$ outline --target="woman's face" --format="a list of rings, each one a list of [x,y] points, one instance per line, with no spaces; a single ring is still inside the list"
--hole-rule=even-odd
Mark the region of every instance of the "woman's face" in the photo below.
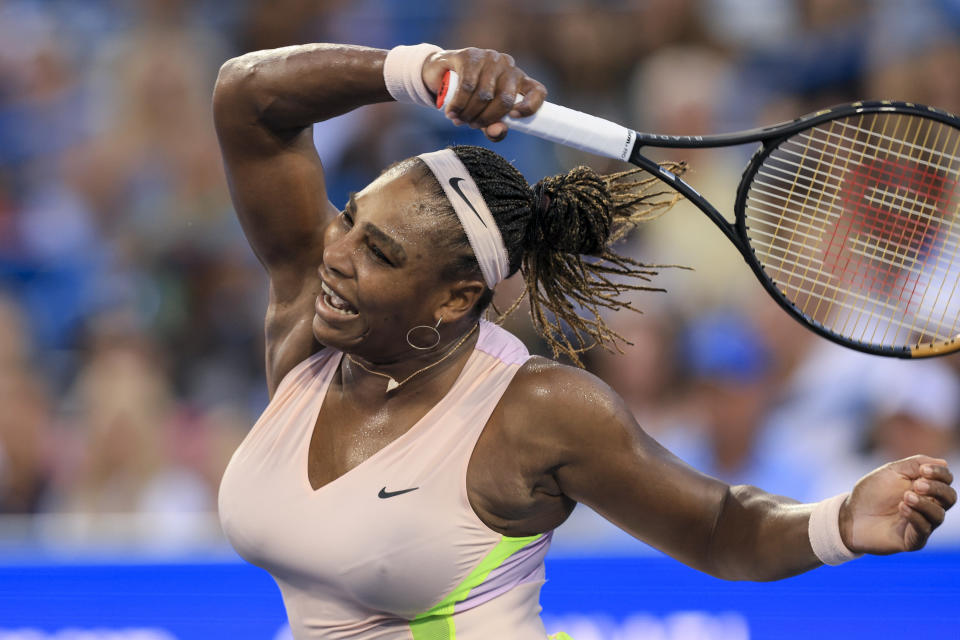
[[[420,324],[435,325],[450,294],[450,284],[441,279],[442,268],[453,256],[440,255],[433,239],[442,225],[424,206],[414,178],[417,169],[388,171],[350,199],[345,208],[327,227],[324,234],[323,262],[318,268],[324,291],[316,300],[313,333],[320,343],[375,361],[388,362],[411,352],[405,338],[409,329]]]

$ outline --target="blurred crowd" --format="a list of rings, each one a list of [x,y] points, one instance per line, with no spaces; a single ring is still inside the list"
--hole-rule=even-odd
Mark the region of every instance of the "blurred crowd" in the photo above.
[[[192,523],[215,510],[218,481],[230,455],[267,402],[262,359],[266,281],[234,218],[210,118],[210,96],[218,68],[227,58],[248,51],[314,41],[346,42],[381,47],[422,42],[501,49],[547,86],[552,100],[644,129],[671,134],[717,133],[786,120],[837,102],[874,98],[910,100],[960,113],[960,0],[478,0],[468,3],[386,0],[0,0],[0,516],[0,539],[11,531],[60,539],[195,541],[209,531]],[[588,366],[625,397],[643,426],[678,455],[716,477],[811,501],[848,489],[860,474],[882,462],[921,451],[960,462],[960,355],[922,362],[889,361],[844,350],[808,333],[769,300],[737,253],[694,208],[683,203],[636,232],[624,249],[649,264],[668,265],[653,283],[668,290],[638,295],[639,313],[609,319],[631,343],[622,355],[593,353]],[[454,143],[484,143],[477,131],[457,130],[428,110],[390,104],[367,107],[314,128],[335,205],[395,160]],[[688,179],[712,201],[731,211],[737,180],[751,149],[663,152],[658,158],[689,162]],[[532,180],[584,162],[607,171],[623,167],[514,134],[496,147]],[[506,323],[536,351],[543,352],[521,308]],[[148,515],[147,525],[118,526],[124,515]],[[948,524],[940,540],[960,543],[960,527]],[[507,304],[519,286],[508,282],[498,294]]]

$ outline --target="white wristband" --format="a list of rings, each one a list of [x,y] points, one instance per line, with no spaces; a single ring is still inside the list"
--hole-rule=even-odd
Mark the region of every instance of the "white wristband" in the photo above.
[[[389,93],[396,101],[415,104],[428,107],[435,107],[435,98],[424,84],[422,78],[422,68],[427,58],[432,54],[442,49],[438,46],[425,43],[412,46],[397,46],[389,51],[384,62],[383,72],[385,84]]]
[[[840,509],[848,494],[844,493],[816,503],[809,519],[808,533],[812,548],[817,557],[825,564],[835,566],[862,556],[849,550],[843,542],[840,532],[839,521],[839,515]]]

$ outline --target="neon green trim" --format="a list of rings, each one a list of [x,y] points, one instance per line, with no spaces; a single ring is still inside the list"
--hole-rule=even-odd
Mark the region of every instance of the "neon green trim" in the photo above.
[[[549,640],[573,640],[567,633],[563,632],[557,632],[549,636]]]
[[[513,537],[503,536],[498,544],[492,549],[466,578],[446,597],[427,612],[418,615],[409,623],[414,640],[456,640],[456,634],[452,615],[456,604],[466,600],[472,590],[484,582],[489,574],[513,554],[542,536],[538,535],[524,537]]]

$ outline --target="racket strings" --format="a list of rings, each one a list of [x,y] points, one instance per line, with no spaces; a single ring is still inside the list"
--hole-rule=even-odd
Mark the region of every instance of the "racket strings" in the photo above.
[[[897,113],[872,113],[832,120],[788,138],[770,152],[754,175],[745,198],[744,214],[751,246],[768,277],[793,305],[811,321],[849,340],[872,346],[901,347],[952,340],[960,331],[960,229],[957,224],[960,131],[932,119]]]
[[[931,173],[926,169],[927,173],[922,174],[926,179],[918,181],[914,179],[909,186],[914,190],[922,192],[923,196],[932,199],[936,202],[942,203],[943,187],[944,179],[931,179],[932,176],[942,176],[942,173],[936,174]],[[920,286],[922,281],[921,277],[912,277],[912,287],[910,287],[911,278],[907,277],[899,292],[901,301],[906,292],[909,296],[909,300],[913,300],[916,295],[921,292],[920,304],[922,305],[930,290],[930,282],[924,282],[922,290]],[[909,233],[902,233],[901,237],[907,236],[911,240],[916,237],[925,237],[927,229],[936,231],[936,227],[927,226],[918,235],[919,224],[909,228]],[[880,244],[874,247],[866,243],[858,253],[867,257],[877,257]],[[905,268],[907,260],[907,256],[905,252],[900,259],[894,261],[894,266]],[[921,333],[929,333],[930,321],[929,317],[922,328]],[[927,144],[929,140],[930,128],[926,128],[923,144]],[[921,249],[917,256],[929,258],[929,252]],[[928,154],[920,154],[923,160],[930,161]],[[915,323],[912,327],[913,332],[917,333],[918,328]],[[890,332],[888,328],[880,339],[886,339],[886,334]],[[936,167],[943,167],[936,162],[929,163]],[[956,181],[949,181],[951,186],[955,189]],[[953,250],[950,254],[952,260],[957,253]],[[918,124],[916,133],[920,133],[920,125]],[[940,128],[937,133],[942,133],[944,129]],[[874,331],[874,340],[877,330],[876,325]],[[936,339],[940,336],[934,335],[931,339]],[[914,200],[915,204],[920,203],[920,200]],[[940,339],[949,339],[949,335]],[[891,202],[891,210],[895,204]],[[905,246],[910,246],[908,241]]]
[[[903,278],[903,283],[897,292],[901,300],[906,296],[908,300],[914,300],[922,283],[923,288],[921,294],[921,305],[928,291],[929,283],[923,281],[922,277],[909,277]],[[929,198],[934,202],[938,202],[942,193],[941,187],[932,188],[932,181],[927,180],[925,185],[909,184],[912,190],[920,193],[923,198],[914,198],[914,205],[922,203],[924,198]],[[927,229],[917,225],[909,226],[912,221],[908,219],[900,221],[908,226],[904,227],[909,232],[900,234],[901,240],[899,244],[904,247],[908,247],[913,243],[909,242],[916,238],[925,238]],[[863,257],[868,258],[879,259],[879,249],[884,246],[878,242],[873,246],[869,243],[859,243],[863,246],[856,246],[856,243],[852,243],[851,250]],[[905,267],[909,259],[929,257],[929,252],[923,250],[923,244],[920,245],[918,256],[908,256],[905,251],[902,256],[895,256],[892,260],[893,269]],[[888,209],[896,211],[896,205],[892,198]],[[878,240],[882,240],[886,237],[882,234],[873,234]],[[876,278],[874,273],[869,284],[874,285]],[[874,326],[872,339],[874,339],[878,327]],[[888,328],[880,338],[884,339],[889,332]],[[865,275],[859,279],[866,280],[867,276]],[[888,266],[887,274],[892,272]],[[905,237],[908,242],[902,242]],[[912,327],[915,333],[917,327]],[[887,214],[884,218],[890,218]],[[891,190],[887,189],[888,195]],[[930,228],[931,232],[936,229]],[[898,244],[894,244],[895,249]]]
[[[851,247],[851,252],[874,260],[885,261],[889,264],[897,264],[892,261],[898,254],[894,249],[880,245],[875,246],[861,240]],[[772,233],[755,230],[757,236],[761,236],[767,241],[759,240],[753,244],[763,246],[771,252],[779,252],[778,257],[780,261],[789,260],[798,261],[810,258],[783,247],[776,242],[776,237]],[[950,275],[952,264],[947,260],[937,255],[931,270],[932,275],[944,278]],[[816,263],[810,262],[807,266],[816,276],[827,279],[833,274],[823,269]],[[923,273],[914,269],[911,274],[915,283]],[[955,245],[951,250],[956,251],[960,248]]]
[[[834,141],[834,147],[842,149],[848,154],[869,152],[880,148],[879,142],[887,143],[889,147],[884,150],[888,156],[915,162],[921,160],[929,168],[951,171],[955,169],[954,162],[942,166],[938,160],[945,159],[943,155],[926,145],[907,142],[839,120],[830,121],[840,130],[834,132],[828,129],[814,128],[800,133],[786,141],[784,145],[795,144],[803,146],[801,140],[819,134],[825,136],[823,140],[829,139]],[[899,118],[910,118],[953,130],[949,126],[938,122],[917,117],[894,114]],[[848,135],[871,136],[870,142]],[[894,151],[893,146],[898,146],[902,151]]]
[[[794,234],[807,242],[818,242],[821,238],[824,229],[822,225],[814,225],[809,221],[817,212],[815,205],[803,204],[799,206],[803,212],[798,215],[795,223]],[[960,234],[947,230],[942,231],[944,238],[944,250],[930,257],[936,270],[942,268],[948,273],[952,263],[952,257],[960,248]],[[789,251],[777,245],[776,225],[765,219],[755,218],[752,230],[758,235],[767,238],[767,244],[771,250]],[[784,208],[773,207],[766,201],[756,199],[750,195],[749,202],[752,207],[772,217],[781,215]],[[893,259],[898,258],[901,254],[895,251],[886,251],[880,257],[886,257],[891,265]],[[824,212],[820,214],[838,218],[842,211]],[[761,189],[755,189],[754,192],[773,197],[777,195]],[[920,215],[920,219],[939,220],[939,217]],[[790,256],[799,257],[798,253],[790,251]],[[798,214],[798,209],[793,209],[791,213]],[[923,248],[918,245],[915,249]]]
[[[797,172],[803,168],[799,163],[782,161],[782,164],[792,168],[781,168],[772,163],[758,173],[767,177],[772,177],[776,174],[785,179],[792,179],[796,176],[799,181],[806,180],[810,192],[826,196],[834,186],[823,180],[822,176],[812,177],[797,176]],[[914,201],[920,209],[928,209],[930,213],[922,212],[918,215],[935,216],[939,218],[939,214],[933,205]],[[902,189],[903,193],[901,198],[905,201],[909,198],[911,191],[907,189]],[[888,205],[867,195],[867,200],[873,200],[876,205]],[[785,193],[785,189],[772,184],[770,188]],[[814,206],[808,203],[799,203],[805,206]],[[832,166],[826,163],[825,166]]]

